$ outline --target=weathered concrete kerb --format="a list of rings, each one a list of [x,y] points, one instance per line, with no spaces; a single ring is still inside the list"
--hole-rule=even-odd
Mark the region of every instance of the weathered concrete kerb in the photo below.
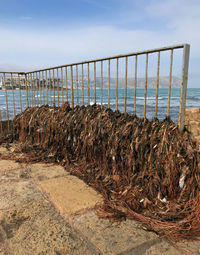
[[[133,221],[128,220],[120,223],[112,223],[107,220],[98,218],[95,212],[95,208],[103,202],[101,195],[88,186],[82,181],[76,177],[71,175],[60,166],[49,164],[20,164],[10,160],[0,160],[0,255],[59,255],[74,254],[87,255],[103,254],[107,255],[155,254],[184,254],[186,250],[190,252],[186,254],[200,254],[200,242],[187,242],[179,244],[176,247],[165,240],[160,238],[154,233],[144,230],[140,225]],[[4,155],[8,155],[14,153],[14,149],[8,150],[1,146],[0,153]]]

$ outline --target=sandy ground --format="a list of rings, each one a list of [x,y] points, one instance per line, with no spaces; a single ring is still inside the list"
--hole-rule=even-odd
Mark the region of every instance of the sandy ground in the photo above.
[[[83,254],[95,254],[146,255],[154,255],[161,254],[165,255],[178,254],[200,254],[200,241],[179,243],[175,245],[162,238],[160,238],[154,233],[146,231],[137,223],[129,220],[119,223],[112,223],[107,220],[98,218],[95,212],[95,208],[102,203],[101,195],[97,193],[76,177],[72,176],[60,166],[49,164],[20,164],[10,160],[0,160],[0,255],[41,255],[45,254],[50,255]],[[0,153],[4,155],[10,155],[14,153],[14,149],[8,150],[4,147],[0,147]]]

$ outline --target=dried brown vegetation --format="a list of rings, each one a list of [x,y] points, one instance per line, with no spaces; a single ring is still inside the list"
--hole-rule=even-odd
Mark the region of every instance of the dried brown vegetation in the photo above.
[[[200,175],[198,166],[199,156],[195,142],[187,130],[183,134],[179,133],[177,125],[173,122],[168,120],[162,121],[155,120],[151,121],[140,119],[136,116],[124,114],[96,106],[77,106],[72,110],[67,102],[59,108],[54,108],[47,106],[29,108],[14,118],[14,131],[11,138],[24,143],[23,151],[27,153],[29,161],[55,161],[69,167],[72,173],[78,176],[101,193],[105,200],[104,206],[100,208],[98,214],[102,217],[108,217],[121,219],[128,218],[140,221],[148,229],[175,240],[186,239],[193,239],[200,236]]]

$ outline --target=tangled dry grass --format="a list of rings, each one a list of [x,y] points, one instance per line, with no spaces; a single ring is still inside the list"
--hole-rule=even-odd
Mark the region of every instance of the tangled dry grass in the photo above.
[[[200,236],[200,174],[198,165],[199,157],[196,144],[189,132],[179,133],[177,125],[169,120],[160,121],[156,120],[150,121],[129,115],[96,106],[77,106],[72,110],[67,102],[58,108],[46,106],[29,108],[14,118],[14,130],[10,138],[24,143],[23,151],[29,155],[29,161],[50,161],[59,162],[70,169],[72,173],[78,176],[101,193],[104,198],[104,205],[98,211],[99,217],[109,217],[117,219],[123,219],[127,218],[139,221],[148,229],[174,240],[187,239],[194,239]]]

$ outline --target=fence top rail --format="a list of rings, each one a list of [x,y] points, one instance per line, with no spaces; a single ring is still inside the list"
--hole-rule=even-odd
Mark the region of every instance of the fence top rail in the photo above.
[[[49,70],[62,68],[66,67],[79,65],[91,63],[104,61],[108,60],[121,58],[125,57],[129,57],[134,56],[146,54],[158,52],[171,50],[176,49],[184,48],[185,45],[188,45],[186,44],[180,44],[176,45],[172,45],[172,46],[158,48],[147,50],[135,52],[130,53],[126,54],[121,54],[119,55],[102,58],[95,59],[91,60],[88,60],[80,62],[74,62],[74,63],[57,66],[41,69],[36,70],[24,73],[27,74],[34,73],[43,71],[47,71]]]
[[[14,72],[10,71],[12,72],[6,71],[0,71],[0,74],[13,74],[24,75],[27,73],[25,72]]]

